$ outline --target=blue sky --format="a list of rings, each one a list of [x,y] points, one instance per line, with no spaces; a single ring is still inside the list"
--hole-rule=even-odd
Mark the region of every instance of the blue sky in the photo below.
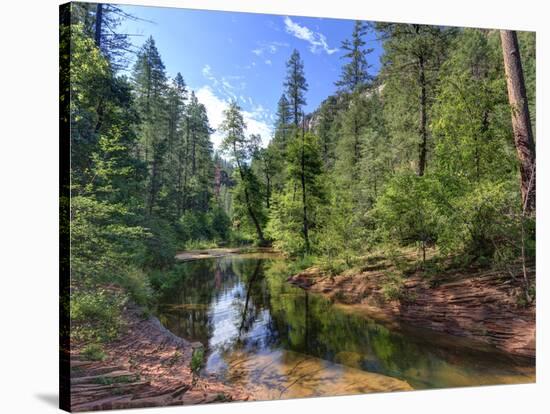
[[[139,47],[149,35],[153,36],[167,70],[168,75],[172,77],[179,71],[190,88],[195,91],[200,101],[206,106],[211,126],[217,128],[222,119],[223,110],[231,99],[236,99],[243,110],[249,133],[261,133],[264,143],[270,139],[275,118],[276,106],[283,90],[283,84],[286,72],[285,64],[294,48],[299,51],[304,62],[306,78],[309,86],[305,111],[310,113],[328,96],[335,91],[334,83],[339,77],[342,63],[341,41],[351,36],[354,21],[348,20],[258,14],[139,6],[121,6],[126,12],[147,21],[124,21],[120,31],[137,35],[130,38]],[[371,32],[366,38],[367,46],[376,49],[368,57],[373,75],[379,70],[381,47]],[[216,147],[220,144],[221,136],[214,132],[212,139]]]

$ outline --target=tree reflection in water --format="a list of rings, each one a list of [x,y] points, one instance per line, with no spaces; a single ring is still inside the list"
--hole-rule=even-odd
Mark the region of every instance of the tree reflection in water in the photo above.
[[[287,283],[288,274],[285,260],[266,257],[234,256],[183,263],[167,276],[159,300],[159,317],[165,326],[179,336],[205,344],[209,355],[205,371],[219,375],[227,381],[240,383],[254,390],[256,398],[265,399],[347,394],[397,390],[508,383],[534,382],[534,367],[527,362],[514,360],[494,353],[474,351],[441,344],[431,336],[399,333],[369,319],[346,311],[320,296],[308,293]]]

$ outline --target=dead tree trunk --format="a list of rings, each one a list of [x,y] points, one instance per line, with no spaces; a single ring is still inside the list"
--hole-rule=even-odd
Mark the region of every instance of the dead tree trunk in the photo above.
[[[531,216],[535,214],[536,198],[535,180],[536,174],[535,168],[536,164],[535,144],[532,129],[520,53],[516,31],[500,30],[509,101],[511,107],[514,141],[520,166],[521,181],[520,185],[523,205],[523,209],[526,215]]]

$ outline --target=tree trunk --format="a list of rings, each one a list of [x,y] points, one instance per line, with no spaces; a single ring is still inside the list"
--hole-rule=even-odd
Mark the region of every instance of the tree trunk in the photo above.
[[[250,199],[245,177],[238,157],[236,148],[235,143],[233,145],[234,153],[239,172],[242,181],[244,186],[245,201],[247,206],[247,210],[254,224],[259,239],[259,243],[262,247],[266,245],[263,233],[261,227],[251,206]]]
[[[514,136],[514,141],[520,166],[521,182],[520,184],[524,213],[531,216],[535,214],[536,198],[536,162],[535,145],[528,106],[527,97],[518,41],[516,31],[500,30],[509,101],[511,107],[512,117],[512,124]]]
[[[159,161],[156,153],[153,157],[153,162],[151,176],[151,180],[149,196],[148,211],[149,215],[152,215],[153,208],[156,202],[156,198],[158,190],[158,179]]]
[[[271,188],[271,181],[270,176],[267,172],[266,174],[266,207],[269,211],[270,207]]]
[[[99,4],[98,2],[96,10],[95,31],[95,43],[98,48],[101,48],[101,34],[102,30],[103,12],[103,6],[100,2]]]
[[[419,79],[421,91],[420,98],[420,131],[421,141],[419,145],[419,156],[418,175],[423,177],[426,168],[427,150],[427,102],[426,85],[424,61],[422,54],[419,58]]]
[[[186,210],[188,207],[188,181],[189,159],[189,152],[190,130],[190,121],[189,117],[186,117],[186,135],[185,150],[184,157],[185,163],[183,183],[182,206],[182,210]]]
[[[305,120],[304,118],[302,129],[302,138],[301,161],[301,179],[302,193],[303,215],[303,231],[305,246],[306,253],[309,253],[310,249],[309,237],[308,233],[309,229],[308,229],[307,206],[306,190],[305,173],[305,157],[304,153],[305,137]]]
[[[194,130],[192,136],[193,136],[192,149],[192,176],[194,177],[196,174],[196,134]]]

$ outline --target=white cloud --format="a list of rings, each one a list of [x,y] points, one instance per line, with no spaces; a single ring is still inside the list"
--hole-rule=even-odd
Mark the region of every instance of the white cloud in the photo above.
[[[253,114],[247,111],[243,111],[243,117],[247,126],[247,134],[259,134],[262,139],[262,146],[266,147],[269,142],[271,138],[272,132],[272,127],[268,124],[266,122],[255,119]]]
[[[217,130],[212,134],[211,139],[215,148],[219,148],[222,140],[222,135],[217,131],[223,119],[223,111],[228,107],[228,102],[215,95],[210,86],[204,86],[199,89],[196,92],[197,99],[205,106],[210,126]]]
[[[265,64],[270,65],[272,65],[272,61],[270,59],[266,59],[265,62]]]
[[[258,42],[259,46],[258,48],[252,50],[252,51],[256,56],[260,56],[265,53],[273,54],[277,53],[278,50],[283,47],[289,47],[289,44],[285,42],[273,41],[269,42]]]
[[[202,72],[201,70],[203,77],[204,77],[212,82],[214,86],[217,86],[218,85],[218,81],[212,73],[212,69],[210,65],[206,64],[202,69]]]
[[[203,76],[207,77],[211,76],[211,69],[210,65],[206,64],[202,69],[202,72]]]
[[[208,80],[215,91],[229,98],[233,99],[237,99],[236,91],[243,91],[246,87],[246,82],[242,81],[244,77],[240,75],[231,75],[216,77],[210,65],[206,64],[202,69],[202,74],[204,78]],[[236,81],[242,80],[236,85],[231,81]]]
[[[305,26],[302,26],[292,20],[290,17],[286,16],[284,20],[286,32],[290,34],[299,39],[306,41],[310,44],[310,51],[313,53],[320,53],[323,51],[330,55],[338,51],[338,48],[331,49],[327,43],[326,36],[319,32],[315,32]]]
[[[196,95],[199,101],[205,106],[210,124],[216,131],[212,134],[211,139],[215,148],[219,148],[224,136],[219,132],[219,128],[224,118],[223,112],[229,106],[229,99],[222,98],[215,94],[210,86],[203,86],[196,91]],[[270,139],[272,134],[272,126],[263,120],[268,118],[267,111],[260,105],[254,107],[252,112],[242,110],[243,117],[247,127],[246,134],[260,134],[262,138],[262,145],[266,146]],[[245,99],[242,95],[241,100]],[[251,102],[250,96],[248,99]]]

